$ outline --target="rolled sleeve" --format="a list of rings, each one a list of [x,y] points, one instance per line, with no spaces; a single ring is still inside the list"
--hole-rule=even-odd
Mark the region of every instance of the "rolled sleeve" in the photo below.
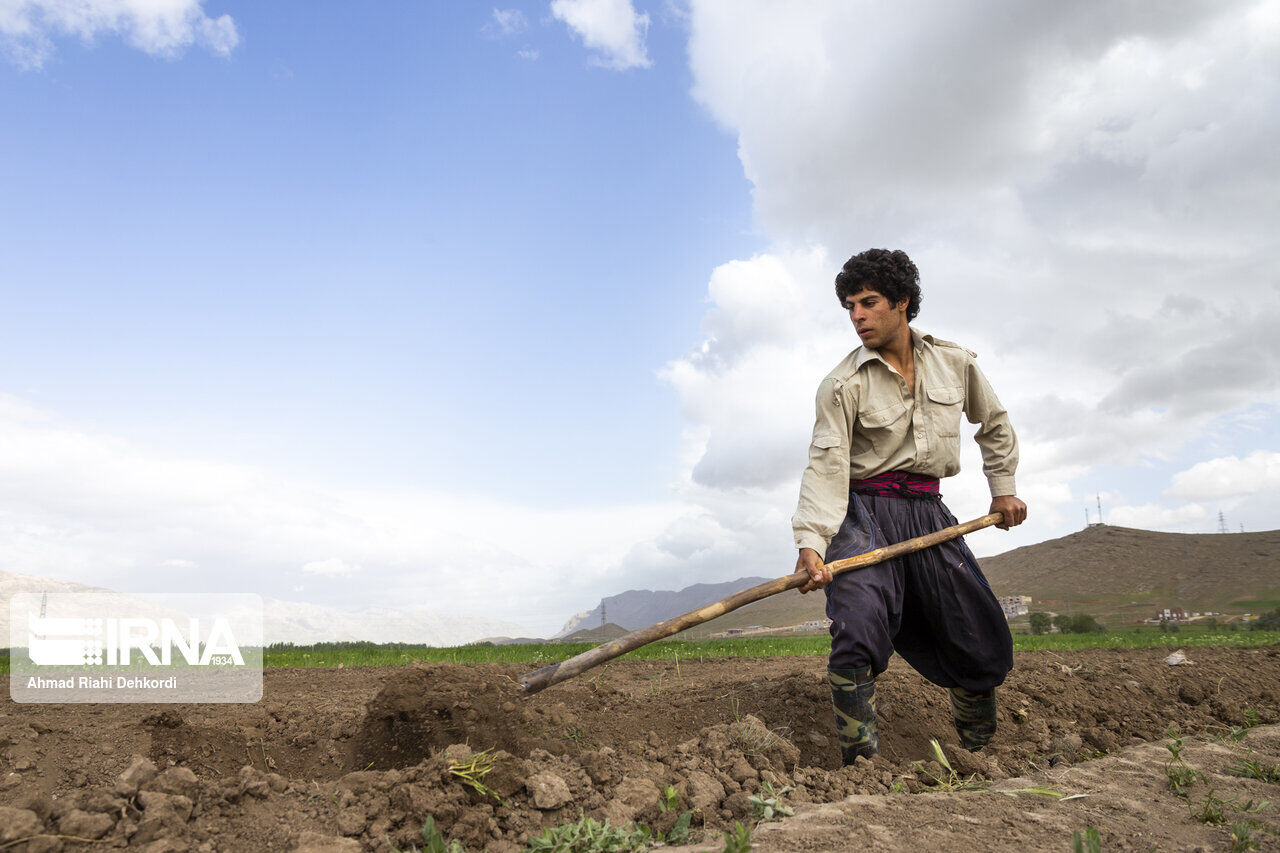
[[[796,548],[811,548],[824,558],[828,545],[838,530],[847,510],[849,485],[850,449],[849,423],[854,413],[845,410],[856,404],[844,395],[841,387],[830,377],[819,386],[816,401],[816,420],[809,452],[809,463],[802,476],[799,501],[792,523]]]
[[[992,497],[1016,495],[1015,474],[1019,457],[1017,438],[1007,413],[985,376],[971,358],[967,366],[966,383],[965,414],[971,423],[980,424],[974,440],[979,444],[983,460],[983,471],[988,481]]]

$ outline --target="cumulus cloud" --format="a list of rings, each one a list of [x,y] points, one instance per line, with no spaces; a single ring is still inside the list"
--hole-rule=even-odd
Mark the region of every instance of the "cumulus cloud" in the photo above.
[[[227,56],[239,44],[239,34],[230,15],[211,17],[204,12],[202,0],[11,0],[0,5],[0,45],[12,61],[24,68],[39,68],[53,54],[55,37],[73,37],[88,43],[101,36],[118,36],[131,46],[152,55],[174,59],[194,44],[220,56]]]
[[[567,25],[589,50],[595,51],[595,62],[605,67],[617,70],[651,67],[645,43],[650,20],[647,13],[638,13],[630,0],[553,0],[550,8],[553,16]]]
[[[1280,453],[1260,450],[1243,458],[1232,456],[1204,461],[1174,475],[1166,495],[1197,500],[1209,500],[1244,497],[1266,492],[1280,492]]]
[[[1011,414],[1023,446],[1018,489],[1032,506],[1028,524],[1008,534],[985,531],[970,538],[976,550],[987,553],[1069,532],[1081,524],[1082,484],[1101,469],[1137,473],[1185,456],[1218,422],[1250,408],[1275,413],[1280,402],[1280,353],[1273,330],[1280,321],[1280,247],[1273,239],[1280,217],[1280,5],[1275,1],[1003,5],[989,0],[928,0],[893,6],[832,1],[794,4],[693,1],[688,18],[693,97],[736,138],[744,174],[752,184],[755,217],[773,248],[748,259],[725,262],[711,274],[702,340],[662,372],[681,398],[686,424],[684,498],[693,509],[663,536],[632,551],[637,564],[670,568],[680,561],[713,574],[727,560],[765,574],[788,558],[789,524],[812,420],[812,394],[819,380],[856,342],[831,295],[832,278],[847,255],[873,245],[907,249],[923,272],[924,300],[919,327],[972,348]],[[1168,492],[1150,476],[1144,496],[1115,503],[1110,522],[1178,529],[1217,517],[1208,505],[1177,499],[1211,486],[1188,472]],[[976,449],[967,442],[962,458],[966,473],[942,487],[958,517],[982,514],[988,501]]]
[[[673,504],[551,509],[521,507],[497,500],[412,489],[376,492],[280,477],[269,470],[211,460],[174,457],[116,437],[83,429],[12,397],[0,395],[0,570],[130,590],[144,590],[160,576],[173,591],[241,590],[284,599],[304,582],[309,600],[317,604],[417,608],[505,619],[549,635],[584,602],[617,591],[621,563],[636,542],[658,537],[679,512]]]

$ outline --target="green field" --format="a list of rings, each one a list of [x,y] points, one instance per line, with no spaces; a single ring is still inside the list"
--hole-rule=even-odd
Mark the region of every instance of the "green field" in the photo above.
[[[417,661],[453,663],[497,662],[530,664],[534,668],[566,659],[594,647],[588,643],[550,643],[500,646],[480,645],[443,648],[415,647],[268,647],[263,655],[266,667],[314,667],[396,665]],[[1169,648],[1211,646],[1252,648],[1280,644],[1280,631],[1209,631],[1186,628],[1179,633],[1167,634],[1152,628],[1093,634],[1014,635],[1015,650],[1066,650],[1086,648]],[[635,650],[621,659],[670,660],[688,661],[710,658],[827,655],[831,645],[826,635],[784,637],[756,637],[699,641],[661,641]]]
[[[393,666],[412,662],[477,663],[489,662],[529,664],[531,669],[575,656],[595,646],[589,643],[547,643],[516,645],[474,645],[455,647],[431,647],[354,643],[337,643],[312,646],[274,645],[263,650],[265,667]],[[1163,633],[1152,627],[1091,634],[1014,635],[1015,650],[1069,650],[1087,648],[1169,648],[1209,646],[1250,648],[1280,644],[1280,631],[1228,631],[1188,627],[1177,633]],[[827,635],[754,637],[714,640],[656,642],[625,655],[623,659],[691,661],[710,658],[827,655],[830,647]],[[9,673],[8,650],[0,650],[0,675]]]

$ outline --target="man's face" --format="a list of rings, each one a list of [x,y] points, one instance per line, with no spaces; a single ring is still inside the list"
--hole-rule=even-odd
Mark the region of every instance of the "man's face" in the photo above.
[[[852,322],[864,346],[873,349],[878,349],[896,338],[907,324],[906,315],[909,299],[895,304],[879,292],[867,288],[846,296],[845,302]]]

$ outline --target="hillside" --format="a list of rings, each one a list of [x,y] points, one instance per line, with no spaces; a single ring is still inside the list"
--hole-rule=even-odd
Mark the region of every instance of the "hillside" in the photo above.
[[[1189,611],[1260,612],[1280,606],[1280,531],[1228,534],[1172,534],[1096,524],[1076,533],[979,560],[997,595],[1032,595],[1035,610],[1086,612],[1117,624],[1141,622],[1160,608],[1181,607]],[[605,600],[610,619],[632,630],[687,611],[762,581],[758,578],[745,578],[725,584],[699,585],[676,593],[635,590]],[[682,636],[696,638],[735,627],[795,625],[825,616],[825,596],[820,593],[803,596],[793,591],[773,596],[685,632]],[[643,617],[631,622],[616,609],[624,602]],[[591,612],[599,623],[599,606]]]
[[[982,565],[997,595],[1032,595],[1036,609],[1065,610],[1069,598],[1072,609],[1122,621],[1138,621],[1153,614],[1157,608],[1182,607],[1190,611],[1214,610],[1232,614],[1269,610],[1280,605],[1280,530],[1254,533],[1202,534],[1165,533],[1096,524],[1073,534],[982,559]]]
[[[559,638],[561,642],[581,642],[602,643],[626,635],[629,631],[615,623],[611,622],[605,625],[592,628],[582,628],[568,635]]]

